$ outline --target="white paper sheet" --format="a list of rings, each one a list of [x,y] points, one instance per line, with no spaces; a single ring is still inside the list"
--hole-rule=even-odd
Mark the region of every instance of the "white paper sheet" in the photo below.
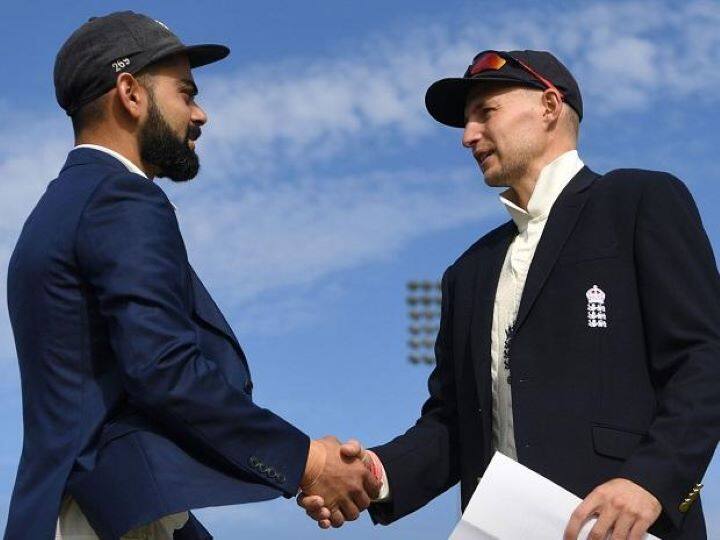
[[[533,471],[500,453],[496,452],[469,503],[460,521],[448,540],[561,540],[571,514],[581,501],[578,497]],[[593,518],[585,524],[579,535],[579,540],[585,540],[595,522]],[[648,534],[645,540],[660,540],[655,536]]]

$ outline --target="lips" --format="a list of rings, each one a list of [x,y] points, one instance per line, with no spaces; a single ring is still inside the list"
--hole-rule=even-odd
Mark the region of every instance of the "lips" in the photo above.
[[[474,154],[475,158],[481,166],[483,166],[485,161],[488,157],[494,153],[494,151],[492,150],[484,150],[482,151],[475,151]]]

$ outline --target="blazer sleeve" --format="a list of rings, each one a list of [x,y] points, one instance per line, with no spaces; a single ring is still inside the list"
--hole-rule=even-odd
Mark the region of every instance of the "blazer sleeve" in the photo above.
[[[647,183],[642,194],[636,221],[635,242],[635,263],[650,371],[658,395],[657,414],[648,435],[625,463],[621,475],[644,487],[660,500],[664,512],[675,527],[681,528],[684,514],[678,507],[704,475],[720,436],[720,281],[711,247],[692,197],[683,183],[672,176],[664,174]]]
[[[372,504],[368,510],[374,523],[389,524],[416,510],[458,482],[460,477],[458,441],[458,425],[452,347],[452,293],[453,287],[452,266],[445,273],[442,280],[442,302],[440,328],[435,345],[436,365],[428,380],[429,397],[423,406],[419,420],[406,433],[383,445],[372,449],[379,457],[386,471],[392,497],[386,502]]]
[[[189,315],[189,264],[174,212],[164,192],[152,182],[126,172],[103,180],[88,201],[77,228],[76,253],[80,270],[98,300],[99,309],[106,322],[112,349],[122,374],[122,382],[130,400],[171,432],[239,470],[275,487],[289,497],[295,495],[305,467],[309,443],[307,436],[271,411],[257,406],[245,392],[229,384],[218,364],[200,350],[196,328]]]

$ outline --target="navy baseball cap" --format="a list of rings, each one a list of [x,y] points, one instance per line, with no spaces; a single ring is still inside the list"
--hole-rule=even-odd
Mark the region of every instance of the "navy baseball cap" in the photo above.
[[[436,81],[428,88],[425,98],[426,107],[431,116],[441,123],[454,127],[465,127],[465,108],[468,95],[471,89],[479,85],[502,84],[524,86],[544,90],[552,87],[559,91],[564,101],[575,110],[581,121],[583,116],[583,103],[578,84],[570,72],[555,56],[548,52],[528,50],[520,51],[502,51],[488,50],[477,54],[463,76],[459,78],[447,78]]]
[[[133,74],[153,63],[178,53],[187,54],[191,68],[202,66],[225,58],[231,52],[225,45],[207,44],[187,46],[163,23],[145,15],[129,11],[121,11],[98,17],[93,17],[73,32],[60,49],[56,57],[54,69],[54,81],[56,97],[59,104],[70,116],[83,106],[110,90],[115,85],[118,73],[127,72]]]

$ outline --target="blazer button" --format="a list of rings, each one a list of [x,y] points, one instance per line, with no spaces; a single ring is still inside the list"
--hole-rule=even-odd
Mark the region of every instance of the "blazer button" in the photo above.
[[[679,510],[681,513],[685,513],[689,510],[692,503],[692,501],[688,499],[685,499],[679,506]]]

